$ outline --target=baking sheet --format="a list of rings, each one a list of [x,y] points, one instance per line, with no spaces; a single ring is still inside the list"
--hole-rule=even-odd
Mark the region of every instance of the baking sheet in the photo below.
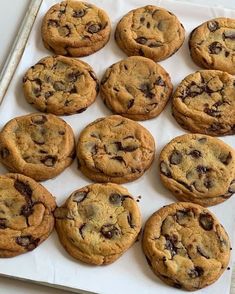
[[[161,282],[151,271],[142,253],[140,241],[138,242],[119,259],[111,265],[98,267],[82,264],[68,255],[60,244],[54,231],[49,239],[32,252],[10,259],[0,259],[0,274],[77,289],[81,289],[98,293],[150,293],[157,293],[166,294],[181,293],[183,291],[169,287]],[[99,78],[101,78],[106,68],[126,56],[116,45],[113,38],[114,29],[118,20],[131,9],[149,4],[159,5],[166,8],[176,14],[187,30],[187,37],[183,46],[175,55],[160,63],[171,75],[172,81],[175,87],[187,74],[199,69],[191,60],[187,46],[188,34],[194,27],[211,18],[220,16],[235,17],[235,11],[197,6],[166,0],[162,1],[150,0],[93,0],[88,1],[106,10],[112,21],[113,32],[110,41],[103,49],[92,55],[81,59],[87,62],[93,67]],[[176,124],[170,113],[170,103],[159,117],[140,123],[150,130],[156,141],[157,149],[156,158],[151,168],[139,180],[123,185],[136,197],[141,194],[142,198],[139,203],[143,218],[143,223],[154,211],[167,204],[174,202],[175,198],[161,185],[157,166],[159,153],[163,146],[174,137],[186,132]],[[22,89],[22,78],[26,70],[41,58],[52,53],[45,49],[41,41],[40,28],[42,18],[49,7],[59,1],[44,0],[39,12],[30,36],[25,51],[16,71],[0,109],[0,128],[13,117],[36,111],[24,99]],[[56,196],[58,205],[61,205],[64,201],[74,190],[90,183],[77,168],[77,161],[56,178],[42,183],[50,192]],[[111,114],[98,96],[96,102],[83,113],[70,116],[63,117],[72,127],[77,138],[81,130],[94,119]],[[235,196],[227,201],[210,208],[217,216],[228,232],[232,241],[235,225]],[[222,277],[214,284],[196,293],[226,294],[230,292],[231,270],[226,270]],[[235,136],[228,136],[221,139],[235,148]],[[7,172],[1,165],[0,173]],[[229,265],[232,269],[232,259]]]

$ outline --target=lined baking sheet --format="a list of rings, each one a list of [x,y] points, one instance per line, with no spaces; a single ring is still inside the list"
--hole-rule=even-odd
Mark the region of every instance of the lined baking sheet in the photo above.
[[[141,247],[142,243],[138,242],[119,259],[111,265],[98,267],[82,264],[68,255],[60,244],[54,231],[49,239],[32,252],[10,259],[0,260],[0,274],[6,275],[72,289],[79,289],[99,293],[149,293],[159,293],[164,294],[183,293],[183,291],[169,287],[162,282],[153,274],[145,260]],[[175,86],[188,74],[199,69],[191,60],[187,46],[188,33],[195,27],[208,19],[220,16],[235,17],[235,11],[197,6],[166,0],[162,1],[150,0],[94,0],[88,1],[106,10],[112,20],[112,35],[110,41],[103,49],[92,55],[81,59],[92,65],[100,80],[107,67],[121,59],[127,56],[118,48],[113,39],[113,33],[117,22],[127,12],[132,9],[149,4],[162,6],[176,14],[185,27],[187,33],[187,37],[183,46],[175,55],[160,63],[169,73]],[[123,185],[136,197],[141,195],[142,197],[139,203],[144,223],[147,218],[155,211],[164,205],[174,202],[175,198],[161,184],[157,167],[159,154],[163,146],[176,136],[185,133],[176,123],[171,115],[170,102],[165,110],[156,118],[140,123],[151,132],[155,139],[157,147],[155,160],[151,168],[139,180]],[[42,18],[49,7],[59,1],[44,0],[41,6],[23,55],[9,87],[0,109],[0,128],[13,117],[33,112],[36,110],[24,100],[22,89],[22,78],[26,70],[41,58],[52,53],[45,49],[41,41],[40,30]],[[61,205],[74,190],[90,183],[77,168],[77,161],[56,178],[42,183],[57,199],[57,204]],[[98,96],[96,102],[83,113],[70,116],[63,117],[72,127],[77,138],[81,130],[89,123],[97,118],[111,114]],[[232,241],[235,229],[235,196],[225,202],[209,209],[216,214],[228,232]],[[231,279],[231,270],[226,270],[222,277],[214,284],[202,290],[197,291],[197,293],[229,294]],[[220,138],[235,148],[235,140],[234,135]],[[0,166],[1,174],[7,171]],[[229,265],[232,269],[232,258]]]

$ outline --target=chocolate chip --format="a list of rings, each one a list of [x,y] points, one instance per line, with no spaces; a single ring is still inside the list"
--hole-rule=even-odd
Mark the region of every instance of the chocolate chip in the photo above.
[[[110,158],[113,159],[125,164],[126,164],[122,156],[114,156]]]
[[[210,168],[204,167],[206,166],[198,165],[196,168],[197,172],[201,174],[204,174],[208,172],[209,170],[210,172]]]
[[[39,238],[35,239],[30,235],[25,236],[17,237],[16,238],[16,243],[21,246],[26,248],[26,249],[30,251],[31,250],[35,249],[37,247],[40,240]]]
[[[175,237],[167,235],[165,235],[166,242],[165,244],[165,248],[170,251],[171,255],[171,259],[172,258],[177,254],[177,249],[178,249],[175,245],[175,244],[177,241],[177,239]]]
[[[15,180],[14,184],[14,188],[23,195],[27,197],[31,197],[33,193],[33,192],[29,184],[27,184],[19,180]]]
[[[228,39],[235,40],[235,32],[233,31],[231,32],[227,31],[223,33],[223,37],[224,39]]]
[[[208,29],[212,32],[213,32],[219,29],[220,27],[218,22],[216,21],[209,21],[207,24]]]
[[[204,112],[209,115],[213,117],[219,117],[217,118],[221,117],[221,116],[220,112],[222,112],[216,109],[212,109],[207,107],[205,109],[204,107]]]
[[[24,216],[25,217],[26,217],[30,216],[33,212],[33,207],[32,202],[30,202],[27,204],[22,206],[20,214]]]
[[[86,29],[89,33],[93,34],[99,32],[101,30],[102,26],[101,24],[88,24],[87,29]]]
[[[118,150],[118,151],[131,152],[132,152],[138,149],[138,148],[137,146],[133,146],[131,145],[123,147],[121,142],[117,141],[119,142],[114,142]]]
[[[203,183],[206,188],[209,189],[213,187],[214,185],[212,180],[208,178],[206,178]]]
[[[180,224],[182,224],[185,220],[185,219],[190,217],[190,218],[194,216],[194,215],[192,211],[193,210],[187,209],[183,209],[185,210],[178,210],[176,213],[176,221]]]
[[[49,19],[48,22],[48,26],[57,27],[59,27],[59,23],[58,20]]]
[[[151,26],[150,22],[147,22],[146,27],[148,28],[152,27]]]
[[[151,99],[156,95],[150,91],[152,90],[152,89],[149,83],[144,83],[140,85],[140,91],[144,93],[146,97]]]
[[[152,43],[148,44],[148,47],[153,48],[155,48],[163,46],[163,44],[159,41],[155,41],[157,42],[150,42]]]
[[[219,160],[224,164],[227,165],[231,162],[232,158],[231,152],[227,153],[229,154],[222,154],[219,156]]]
[[[161,77],[160,76],[156,79],[155,83],[156,85],[161,86],[165,86],[165,83]]]
[[[147,43],[147,39],[144,37],[137,37],[139,38],[135,39],[136,42],[143,45]]]
[[[140,18],[140,23],[143,23],[145,20],[145,18],[143,17]]]
[[[121,205],[123,201],[123,196],[117,193],[113,193],[111,194],[110,194],[109,198],[109,202],[114,205]]]
[[[74,202],[80,203],[80,202],[84,201],[88,194],[88,192],[86,191],[78,191],[74,193],[73,193],[72,197]]]
[[[78,10],[77,10],[73,12],[72,16],[76,18],[80,18],[84,16],[86,13],[86,11],[82,9]]]
[[[53,86],[56,91],[64,91],[66,87],[65,86],[63,82],[61,81],[56,81]]]
[[[167,164],[165,163],[167,162],[162,161],[160,164],[160,168],[161,174],[162,172],[165,176],[169,177],[173,176],[171,174],[171,172]]]
[[[225,51],[225,57],[228,57],[230,54],[228,51]]]
[[[79,77],[83,74],[78,71],[75,71],[73,72],[68,73],[67,78],[67,79],[69,82],[73,82],[73,83],[77,81],[78,77]]]
[[[133,224],[133,220],[132,215],[130,212],[127,216],[127,220],[131,228],[134,228],[136,226]]]
[[[140,47],[139,52],[140,57],[141,56],[145,56],[145,53],[144,52]]]
[[[9,150],[6,148],[2,148],[0,152],[1,158],[3,159],[7,158],[10,154]]]
[[[198,246],[197,247],[197,251],[199,254],[207,259],[211,258],[203,251],[203,249]]]
[[[186,95],[191,96],[189,97],[194,97],[201,94],[204,90],[203,88],[199,86],[194,82],[192,82],[188,87],[186,91]]]
[[[83,231],[86,225],[86,223],[83,223],[79,228],[79,232],[82,238],[83,240],[84,238],[84,236]]]
[[[70,35],[71,31],[69,26],[68,25],[64,25],[66,26],[59,27],[58,31],[61,36],[64,37],[68,37]]]
[[[213,217],[208,213],[201,213],[199,217],[199,223],[204,230],[209,231],[213,229],[213,223],[214,225]]]
[[[170,156],[170,157],[169,159],[171,164],[176,165],[180,164],[182,161],[183,157],[181,153],[182,152],[177,151],[179,150],[174,150]]]
[[[214,42],[210,44],[208,48],[209,48],[210,55],[211,54],[219,54],[222,50],[222,44],[218,42]]]
[[[216,132],[221,130],[222,128],[223,130],[223,125],[220,123],[213,123],[213,125],[212,123],[208,129],[209,131]]]
[[[228,192],[233,193],[235,193],[235,180],[233,180],[230,184],[230,186],[228,190]]]
[[[45,99],[47,99],[52,96],[54,92],[50,91],[46,92],[44,95]]]
[[[190,154],[193,158],[197,158],[202,157],[202,155],[201,151],[197,150],[192,150],[191,152],[190,150],[189,156]]]
[[[46,121],[47,123],[47,117],[43,115],[34,115],[31,120],[34,124],[36,124],[40,125],[45,123]]]
[[[119,229],[112,224],[106,224],[101,227],[101,233],[106,239],[110,239],[114,238],[114,237],[119,235],[120,233]]]
[[[130,99],[128,102],[127,107],[129,110],[134,104],[135,99],[134,101],[134,99]]]
[[[4,218],[0,218],[0,229],[6,229],[7,228],[6,223],[7,220]]]
[[[53,156],[49,155],[47,156],[43,159],[41,159],[41,162],[48,167],[53,167],[55,164],[58,158],[56,157],[58,156]]]
[[[204,271],[202,267],[196,266],[195,268],[190,270],[188,274],[190,278],[196,278],[202,276],[204,273]]]

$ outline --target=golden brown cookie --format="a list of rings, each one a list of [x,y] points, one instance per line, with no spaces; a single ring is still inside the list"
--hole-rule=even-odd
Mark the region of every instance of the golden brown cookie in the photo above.
[[[216,138],[199,134],[187,134],[175,138],[166,145],[161,152],[159,160],[160,162],[160,177],[165,187],[171,191],[179,200],[193,202],[205,206],[211,206],[223,202],[232,196],[235,191],[235,152],[233,148]]]
[[[113,112],[134,120],[144,120],[152,118],[160,114],[164,108],[172,92],[172,84],[168,73],[159,65],[147,58],[139,56],[132,56],[118,62],[107,69],[101,81],[101,96],[104,102]]]
[[[183,289],[193,291],[203,288],[213,283],[222,275],[228,264],[230,256],[230,243],[229,238],[225,230],[216,217],[207,209],[193,203],[179,202],[164,207],[153,214],[146,223],[143,238],[143,250],[149,264],[154,273],[163,281],[167,284],[174,287]]]
[[[100,265],[112,263],[124,253],[135,241],[141,229],[141,215],[137,204],[133,198],[126,189],[116,184],[107,183],[109,184],[94,184],[87,186],[75,191],[60,208],[57,208],[55,212],[56,222],[56,228],[60,241],[70,255],[77,259],[90,264]]]
[[[82,131],[78,140],[77,149],[77,155],[81,171],[89,178],[98,182],[109,182],[122,183],[132,181],[143,175],[145,171],[149,168],[154,158],[155,148],[154,140],[149,131],[139,124],[129,119],[116,115],[98,119],[91,123]]]
[[[28,115],[17,117],[9,121],[3,128],[0,133],[0,160],[10,171],[20,173],[29,176],[38,181],[53,178],[59,174],[68,166],[72,163],[74,157],[75,149],[74,135],[70,126],[63,120],[52,114],[45,114],[35,113]]]
[[[56,207],[55,199],[44,187],[32,179],[20,174],[7,174],[5,175],[0,175],[0,257],[12,257],[33,250],[41,243],[48,238],[54,226],[54,221],[53,212]]]
[[[163,8],[151,5],[147,5],[133,10],[127,13],[119,22],[116,28],[115,34],[115,38],[118,45],[128,56],[138,55],[147,57],[156,61],[164,60],[174,54],[182,45],[185,37],[185,32],[184,28],[175,15]]]
[[[57,54],[77,57],[89,55],[104,47],[109,40],[111,28],[109,17],[107,16],[106,12],[92,4],[76,0],[70,0],[66,1],[63,1],[51,7],[43,19],[41,32],[43,41],[46,48]]]
[[[28,70],[24,76],[23,81],[23,87],[26,100],[37,109],[43,112],[52,113],[56,115],[66,115],[83,112],[94,102],[99,90],[99,83],[93,69],[86,63],[80,60],[70,58],[62,56],[49,56],[42,59]]]

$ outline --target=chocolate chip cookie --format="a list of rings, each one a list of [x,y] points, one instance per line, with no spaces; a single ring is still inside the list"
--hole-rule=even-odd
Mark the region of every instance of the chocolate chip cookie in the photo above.
[[[175,138],[162,149],[160,156],[160,177],[163,183],[179,200],[193,202],[205,206],[215,205],[224,201],[231,197],[235,191],[235,152],[232,147],[229,146],[219,139],[204,135],[196,134],[187,134]]]
[[[213,136],[230,135],[235,134],[235,79],[228,73],[216,70],[202,70],[187,76],[180,84],[177,88],[173,96],[173,109],[172,107],[173,114],[178,123],[184,128],[192,132],[203,133]]]
[[[220,17],[222,18],[218,18],[212,19],[202,24],[194,29],[191,33],[189,40],[189,47],[191,56],[195,63],[201,67],[209,69],[216,69],[226,71],[231,74],[235,74],[235,19]]]
[[[60,208],[57,208],[55,212],[56,222],[56,229],[61,242],[69,254],[75,258],[89,264],[99,265],[112,263],[124,253],[135,241],[141,229],[141,218],[139,209],[136,202],[126,189],[116,184],[107,183],[109,184],[95,184],[87,186],[75,191]]]
[[[109,18],[105,11],[89,3],[73,0],[68,0],[57,4],[51,7],[43,19],[41,32],[43,41],[46,48],[57,54],[77,57],[90,55],[105,46],[109,39],[110,35],[111,27]]]
[[[89,178],[98,182],[110,182],[121,183],[133,181],[143,175],[145,171],[149,168],[154,158],[155,148],[154,140],[149,131],[139,124],[129,119],[116,115],[101,118],[88,125],[81,133],[78,141],[77,150],[77,155],[81,171]]]
[[[156,61],[164,60],[174,54],[182,45],[185,37],[185,32],[184,28],[175,15],[161,7],[157,7],[152,5],[148,5],[140,8],[135,9],[126,14],[119,22],[116,28],[115,35],[115,39],[119,47],[129,56],[138,55],[147,57]]]
[[[54,177],[61,173],[64,169],[72,163],[75,151],[74,135],[70,126],[63,120],[51,114],[44,114],[36,113],[23,116],[17,117],[9,121],[0,132],[0,161],[11,171],[21,173],[34,179],[39,181],[49,179]]]
[[[163,207],[152,215],[148,220],[145,226],[143,238],[143,250],[150,266],[153,271],[162,281],[171,286],[192,291],[203,288],[215,282],[222,274],[228,265],[230,256],[230,243],[229,238],[224,228],[213,214],[207,209],[195,204],[179,202]]]
[[[23,87],[25,96],[27,101],[40,111],[45,112],[52,113],[56,115],[67,115],[76,113],[80,113],[86,110],[88,106],[94,102],[99,90],[99,83],[93,69],[86,63],[79,60],[61,56],[49,56],[42,59],[27,71],[23,79]]]
[[[55,199],[44,187],[32,179],[20,174],[8,174],[4,175],[0,175],[0,257],[12,257],[33,250],[49,236],[54,226],[54,221],[53,212],[56,207]]]
[[[172,92],[172,86],[170,78],[167,72],[159,65],[147,58],[139,56],[133,56],[123,60],[109,67],[106,71],[101,82],[101,96],[105,104],[114,112],[123,116],[136,120],[146,120],[155,117],[161,113],[165,106]]]

